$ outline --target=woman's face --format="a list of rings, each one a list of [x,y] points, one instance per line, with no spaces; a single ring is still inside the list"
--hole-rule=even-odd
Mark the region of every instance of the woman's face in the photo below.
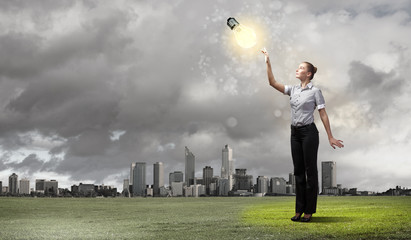
[[[308,76],[311,76],[311,72],[307,72],[307,64],[303,63],[301,63],[298,67],[296,71],[296,78],[301,79],[299,80],[304,80],[310,77]]]

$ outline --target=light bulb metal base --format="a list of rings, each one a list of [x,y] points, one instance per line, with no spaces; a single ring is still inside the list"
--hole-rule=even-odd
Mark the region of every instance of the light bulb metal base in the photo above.
[[[240,25],[239,23],[235,18],[231,17],[227,19],[227,24],[230,28],[232,30],[239,25]]]

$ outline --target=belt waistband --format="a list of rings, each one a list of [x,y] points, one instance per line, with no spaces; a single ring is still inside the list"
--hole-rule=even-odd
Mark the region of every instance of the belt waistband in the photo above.
[[[299,126],[295,126],[291,125],[291,129],[296,130],[300,130],[315,124],[314,122],[312,123],[307,125]]]

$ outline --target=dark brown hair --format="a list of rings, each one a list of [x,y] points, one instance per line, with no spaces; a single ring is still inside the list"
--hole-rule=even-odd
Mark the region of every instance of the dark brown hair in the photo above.
[[[307,66],[307,72],[311,72],[312,74],[310,78],[310,80],[312,80],[314,76],[317,71],[317,67],[316,67],[312,64],[308,62],[304,62]]]

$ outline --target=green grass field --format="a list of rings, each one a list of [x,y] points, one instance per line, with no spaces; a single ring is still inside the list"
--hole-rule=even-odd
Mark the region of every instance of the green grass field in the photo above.
[[[106,199],[76,198],[71,199],[53,198],[0,198],[0,239],[227,239],[390,239],[411,239],[411,197],[319,197],[319,198],[317,212],[310,223],[291,222],[290,219],[294,213],[294,197],[234,198],[115,198]]]

